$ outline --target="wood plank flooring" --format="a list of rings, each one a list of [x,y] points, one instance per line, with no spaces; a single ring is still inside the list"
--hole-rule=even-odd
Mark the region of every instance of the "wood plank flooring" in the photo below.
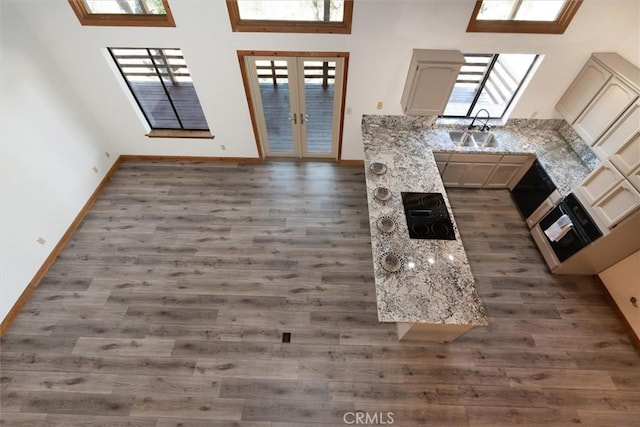
[[[489,320],[489,327],[478,328],[450,344],[398,344],[393,325],[377,323],[363,168],[320,163],[279,162],[260,164],[125,162],[105,189],[90,213],[1,341],[1,418],[3,426],[282,427],[346,425],[358,412],[381,425],[391,411],[395,426],[640,426],[640,358],[593,278],[550,276],[506,190],[448,190],[449,196]],[[291,332],[291,343],[282,343],[282,332]]]

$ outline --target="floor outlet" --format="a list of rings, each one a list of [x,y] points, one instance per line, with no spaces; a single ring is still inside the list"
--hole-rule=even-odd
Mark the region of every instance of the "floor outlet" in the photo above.
[[[291,339],[291,333],[286,332],[282,334],[282,342],[285,343],[290,343]]]

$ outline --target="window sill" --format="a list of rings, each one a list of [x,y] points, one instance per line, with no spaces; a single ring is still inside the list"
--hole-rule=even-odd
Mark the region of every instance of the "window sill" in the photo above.
[[[181,138],[204,139],[214,139],[214,135],[211,134],[210,131],[181,130],[158,130],[154,129],[145,135],[150,138]]]

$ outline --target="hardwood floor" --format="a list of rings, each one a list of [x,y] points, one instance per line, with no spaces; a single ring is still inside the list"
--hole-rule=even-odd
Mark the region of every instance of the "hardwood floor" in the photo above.
[[[393,426],[568,426],[638,426],[640,417],[640,359],[597,283],[589,277],[556,277],[549,274],[506,190],[448,190],[449,196],[489,319],[489,327],[478,328],[450,344],[398,344],[393,325],[377,323],[363,168],[295,162],[257,164],[125,162],[105,189],[88,216],[2,339],[1,369],[2,426],[100,426],[199,427],[210,426],[275,427],[346,425],[359,412],[382,425],[392,411]],[[282,332],[291,332],[291,343],[282,343]]]

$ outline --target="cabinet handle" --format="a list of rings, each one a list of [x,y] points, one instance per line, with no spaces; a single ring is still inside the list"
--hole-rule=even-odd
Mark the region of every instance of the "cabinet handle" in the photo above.
[[[638,303],[636,297],[632,297],[631,296],[630,301],[633,306],[633,307],[638,308]]]

